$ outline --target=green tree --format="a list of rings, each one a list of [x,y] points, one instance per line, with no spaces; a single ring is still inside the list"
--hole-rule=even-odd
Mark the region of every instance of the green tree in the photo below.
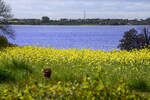
[[[14,39],[14,33],[12,29],[9,25],[8,21],[12,16],[10,12],[11,10],[7,4],[2,0],[0,0],[0,47],[2,47],[4,45],[8,44],[7,38],[4,36],[7,36]]]
[[[12,29],[9,25],[8,21],[12,16],[10,12],[11,10],[9,6],[2,0],[0,0],[0,35],[7,35],[11,37],[12,39],[14,37],[14,33]]]
[[[147,24],[150,25],[150,18],[147,18],[146,21]]]
[[[50,17],[44,16],[42,18],[42,23],[49,23],[50,19],[48,18]]]
[[[118,47],[119,48],[122,50],[128,50],[137,49],[141,49],[148,46],[147,41],[147,37],[149,36],[145,36],[149,33],[142,34],[144,33],[138,34],[138,32],[134,29],[132,29],[130,30],[126,32],[125,31],[123,38],[119,41],[121,42]]]

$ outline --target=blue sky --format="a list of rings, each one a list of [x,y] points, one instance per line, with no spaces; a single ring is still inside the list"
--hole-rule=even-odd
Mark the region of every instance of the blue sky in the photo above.
[[[15,18],[40,18],[43,16],[47,16],[51,18],[51,19],[68,18],[83,18],[83,13],[85,9],[87,18],[126,18],[130,19],[139,18],[137,19],[145,18],[143,19],[150,17],[150,0],[5,0],[10,6],[12,9],[12,13],[13,13]]]

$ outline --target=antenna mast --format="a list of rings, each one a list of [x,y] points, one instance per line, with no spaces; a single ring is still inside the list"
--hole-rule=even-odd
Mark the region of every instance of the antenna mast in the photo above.
[[[86,19],[86,10],[84,10],[84,19]]]

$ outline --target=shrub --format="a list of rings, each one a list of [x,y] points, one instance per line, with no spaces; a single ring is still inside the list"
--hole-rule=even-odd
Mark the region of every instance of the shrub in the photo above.
[[[146,47],[148,47],[149,43],[150,45],[150,40],[149,33],[146,28],[143,29],[144,35],[143,33],[139,34],[138,33],[134,28],[130,30],[126,32],[125,31],[123,38],[119,41],[121,42],[118,47],[119,48],[122,50],[127,50],[138,49],[142,49]]]
[[[0,49],[8,46],[9,44],[9,43],[6,37],[2,35],[0,35]]]

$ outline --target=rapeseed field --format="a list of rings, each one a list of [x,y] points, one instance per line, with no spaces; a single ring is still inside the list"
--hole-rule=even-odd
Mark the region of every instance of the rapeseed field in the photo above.
[[[34,90],[39,91],[47,91],[51,87],[53,96],[49,94],[42,98],[49,98],[47,97],[53,98],[57,98],[57,94],[63,100],[66,94],[70,95],[70,93],[75,96],[68,96],[68,100],[82,95],[80,99],[88,99],[87,95],[89,96],[89,100],[91,99],[95,100],[96,99],[100,99],[99,96],[105,97],[101,100],[108,96],[107,93],[110,95],[111,98],[115,98],[115,93],[119,98],[119,93],[127,98],[129,90],[132,90],[142,92],[148,92],[150,89],[150,50],[148,49],[137,50],[127,51],[116,50],[110,51],[99,50],[83,49],[66,49],[46,48],[27,46],[23,47],[12,47],[4,49],[0,52],[0,61],[1,59],[0,65],[2,66],[0,70],[3,76],[3,69],[8,74],[6,78],[10,78],[9,82],[14,79],[18,82],[23,81],[29,81],[29,78],[31,84],[27,85],[28,88],[32,88],[29,86],[37,87],[41,89]],[[50,80],[46,80],[47,82],[45,83],[45,79],[43,77],[42,69],[50,67],[52,71],[52,75]],[[22,90],[17,90],[14,92],[6,89],[6,93],[21,93],[25,91]],[[111,85],[117,84],[115,83],[123,79],[123,83],[122,83],[114,88]],[[37,83],[42,84],[43,80],[46,87],[43,87],[43,85],[38,86],[34,83],[35,79],[37,79]],[[105,85],[109,87],[110,86],[113,91],[109,90],[109,94],[105,87]],[[131,98],[138,97],[136,93],[134,95],[130,91]],[[98,86],[102,94],[98,94]],[[84,83],[85,89],[82,90],[81,88]],[[77,94],[76,91],[83,92],[84,96],[82,93]],[[30,95],[30,97],[34,99],[34,96]],[[24,98],[23,93],[20,97]],[[54,92],[59,91],[58,93],[53,94]],[[34,78],[30,78],[30,76],[34,76]],[[117,90],[121,92],[113,92]],[[39,98],[42,97],[39,93]],[[104,84],[100,86],[98,84]],[[127,85],[128,89],[125,89]],[[41,87],[45,88],[45,90],[41,88]],[[61,89],[55,89],[59,87]],[[14,70],[12,73],[12,68]],[[122,88],[121,90],[121,86],[123,86]],[[63,89],[69,89],[68,90]]]

